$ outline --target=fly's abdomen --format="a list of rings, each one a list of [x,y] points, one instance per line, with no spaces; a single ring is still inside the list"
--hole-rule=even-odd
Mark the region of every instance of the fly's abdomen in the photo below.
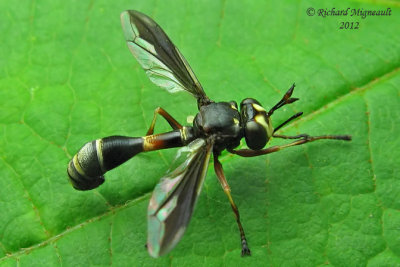
[[[69,163],[67,171],[71,182],[74,188],[80,190],[89,190],[97,187],[104,182],[104,174],[108,171],[122,164],[143,150],[144,139],[141,137],[112,136],[92,141],[84,145]]]
[[[80,190],[89,190],[97,187],[104,182],[104,174],[108,171],[122,164],[140,152],[144,152],[175,147],[180,147],[186,145],[195,139],[192,127],[182,127],[184,128],[161,134],[150,135],[142,137],[135,137],[113,136],[95,140],[85,144],[72,159],[69,163],[67,171],[71,182],[74,188]]]

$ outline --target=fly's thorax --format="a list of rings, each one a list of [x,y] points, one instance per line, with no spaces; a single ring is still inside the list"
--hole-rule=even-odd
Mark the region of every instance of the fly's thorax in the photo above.
[[[244,130],[244,134],[247,146],[251,149],[256,150],[262,149],[266,144],[273,134],[273,129],[270,117],[268,116],[266,111],[257,100],[251,98],[247,98],[242,101],[240,105],[242,123]]]
[[[222,150],[226,148],[233,148],[239,145],[240,140],[243,136],[243,130],[240,121],[240,114],[238,110],[237,103],[233,101],[229,102],[225,102],[211,103],[207,105],[201,106],[199,113],[195,117],[193,125],[194,131],[196,136],[208,138],[212,136],[215,141],[214,145],[216,149]]]

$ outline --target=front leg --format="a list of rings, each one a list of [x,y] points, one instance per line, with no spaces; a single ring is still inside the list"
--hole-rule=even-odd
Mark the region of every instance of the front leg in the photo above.
[[[339,140],[350,141],[352,136],[346,135],[337,135],[339,136],[334,135],[314,136],[310,136],[306,134],[299,134],[301,135],[294,136],[274,135],[274,137],[286,139],[300,139],[291,143],[283,145],[278,146],[274,146],[264,149],[260,150],[242,149],[236,150],[232,149],[228,149],[229,152],[243,157],[251,157],[263,155],[273,153],[289,147],[294,146],[300,145],[322,139],[326,139]]]

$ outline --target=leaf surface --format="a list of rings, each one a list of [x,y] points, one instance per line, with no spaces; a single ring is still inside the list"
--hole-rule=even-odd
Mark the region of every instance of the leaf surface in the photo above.
[[[124,1],[66,2],[44,1],[21,1],[13,5],[1,0],[0,92],[0,266],[7,266],[89,266],[164,266],[168,265],[227,266],[259,265],[270,266],[316,266],[328,264],[335,266],[400,266],[400,176],[400,33],[400,7],[397,2],[345,1],[254,1],[246,4],[230,1]],[[94,191],[76,192],[68,182],[66,171],[67,163],[81,146],[88,141],[111,135],[143,136],[149,126],[156,106],[161,106],[182,123],[197,112],[196,101],[186,93],[169,94],[151,83],[126,46],[119,20],[120,11],[136,9],[149,15],[161,25],[189,62],[209,97],[217,101],[241,100],[249,96],[259,100],[267,109],[276,103],[293,82],[297,84],[294,95],[302,100],[275,112],[273,120],[275,126],[297,112],[304,111],[303,117],[282,130],[282,134],[352,134],[353,142],[321,141],[255,158],[241,158],[224,153],[221,158],[252,252],[252,257],[241,258],[238,230],[230,207],[211,167],[186,235],[171,253],[159,259],[152,259],[145,250],[147,204],[154,186],[170,165],[177,149],[141,154],[106,175],[106,183]],[[364,18],[353,16],[307,16],[306,11],[311,7],[318,9],[335,9],[391,10],[391,15]],[[339,29],[342,22],[360,22],[360,29]],[[159,118],[155,132],[169,131],[169,125]],[[269,145],[284,144],[279,140],[272,140]]]

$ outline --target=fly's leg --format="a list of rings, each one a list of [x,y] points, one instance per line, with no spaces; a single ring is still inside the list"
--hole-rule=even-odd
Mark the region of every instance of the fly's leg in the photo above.
[[[149,128],[146,134],[147,135],[151,135],[154,133],[154,129],[157,117],[157,114],[161,115],[169,124],[174,130],[182,129],[182,125],[178,122],[166,111],[162,108],[161,107],[157,107],[154,111],[154,114],[153,119]]]
[[[332,135],[314,136],[310,136],[307,134],[301,134],[293,136],[280,135],[274,134],[273,137],[285,139],[304,139],[309,141],[307,142],[309,142],[322,139],[342,140],[347,141],[351,141],[351,136],[349,135]]]
[[[338,140],[351,141],[351,136],[347,135],[334,135],[314,136],[310,136],[306,134],[302,134],[295,136],[273,135],[274,137],[286,139],[300,139],[288,144],[270,147],[265,149],[260,150],[242,149],[237,150],[231,149],[227,150],[231,153],[244,157],[251,157],[263,155],[273,153],[289,147],[300,145],[322,139],[327,139]]]
[[[215,172],[224,191],[228,198],[236,218],[237,223],[239,228],[241,241],[242,250],[241,253],[242,256],[251,255],[242,225],[240,221],[240,216],[239,211],[235,203],[234,202],[230,192],[231,190],[228,184],[224,174],[222,166],[219,160],[218,159],[219,153],[214,152],[214,166]]]

